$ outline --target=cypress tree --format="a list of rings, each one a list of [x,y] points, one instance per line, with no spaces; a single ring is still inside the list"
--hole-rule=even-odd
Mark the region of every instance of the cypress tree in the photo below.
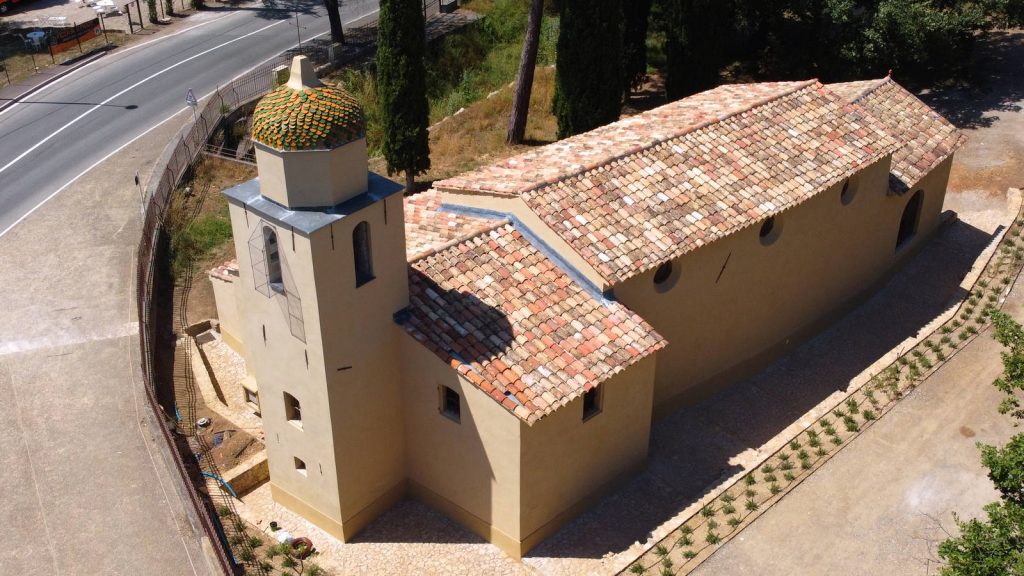
[[[622,6],[624,17],[623,45],[624,93],[627,97],[631,90],[638,87],[646,76],[647,66],[646,53],[647,49],[646,42],[651,4],[651,0],[624,0]]]
[[[428,134],[429,108],[426,93],[426,76],[424,60],[425,44],[425,23],[420,0],[380,0],[379,11],[377,60],[377,82],[382,112],[383,150],[389,175],[398,172],[405,172],[407,192],[411,192],[415,184],[415,176],[429,170],[430,164]]]
[[[553,110],[558,122],[558,137],[562,138],[588,131],[618,119],[621,111],[623,88],[622,41],[623,37],[621,0],[560,0],[560,20],[556,62],[556,83]]]

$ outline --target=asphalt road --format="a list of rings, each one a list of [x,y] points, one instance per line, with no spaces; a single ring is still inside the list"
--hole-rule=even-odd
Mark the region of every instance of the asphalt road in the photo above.
[[[295,46],[298,40],[294,10],[254,8],[220,12],[205,12],[188,19],[196,23],[179,32],[116,51],[72,73],[0,113],[0,237],[43,202],[58,193],[85,172],[143,134],[185,110],[185,91],[191,88],[200,99],[237,76]],[[328,33],[329,25],[321,2],[308,0],[299,4],[299,32],[304,41]],[[377,0],[345,0],[341,19],[349,26],[376,18]]]

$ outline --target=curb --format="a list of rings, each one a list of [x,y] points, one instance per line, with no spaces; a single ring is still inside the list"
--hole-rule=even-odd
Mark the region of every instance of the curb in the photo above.
[[[107,47],[99,48],[94,54],[86,56],[79,61],[57,74],[30,88],[21,94],[4,102],[0,103],[0,112],[11,106],[18,103],[24,98],[36,92],[69,74],[95,61],[115,48],[114,46],[108,45]]]

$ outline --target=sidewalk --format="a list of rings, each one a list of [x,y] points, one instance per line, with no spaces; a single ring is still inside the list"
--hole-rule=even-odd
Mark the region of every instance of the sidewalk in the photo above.
[[[3,237],[0,247],[0,273],[5,279],[4,313],[0,317],[0,425],[4,448],[0,452],[0,521],[9,536],[0,554],[0,573],[25,575],[80,574],[214,575],[219,571],[205,552],[208,547],[142,390],[134,299],[134,254],[140,232],[139,196],[132,179],[137,168],[145,176],[168,138],[173,135],[183,117],[145,136],[83,177]]]

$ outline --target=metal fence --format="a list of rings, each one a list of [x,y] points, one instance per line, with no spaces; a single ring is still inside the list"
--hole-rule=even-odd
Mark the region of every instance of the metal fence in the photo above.
[[[175,140],[168,144],[146,191],[143,229],[137,253],[136,298],[139,318],[142,370],[147,396],[154,411],[168,415],[175,414],[173,383],[169,370],[159,364],[168,362],[157,355],[158,346],[173,349],[173,311],[169,309],[173,282],[157,263],[166,262],[169,245],[167,225],[174,191],[205,148],[206,143],[229,112],[264,95],[274,86],[273,69],[279,65],[279,61],[258,67],[215,91],[196,113],[195,121],[181,131]],[[183,479],[194,508],[225,572],[232,575],[238,571],[212,501],[197,488],[203,484],[202,471],[192,458],[187,439],[174,434],[168,417],[159,419],[161,432],[171,448],[176,466]]]

